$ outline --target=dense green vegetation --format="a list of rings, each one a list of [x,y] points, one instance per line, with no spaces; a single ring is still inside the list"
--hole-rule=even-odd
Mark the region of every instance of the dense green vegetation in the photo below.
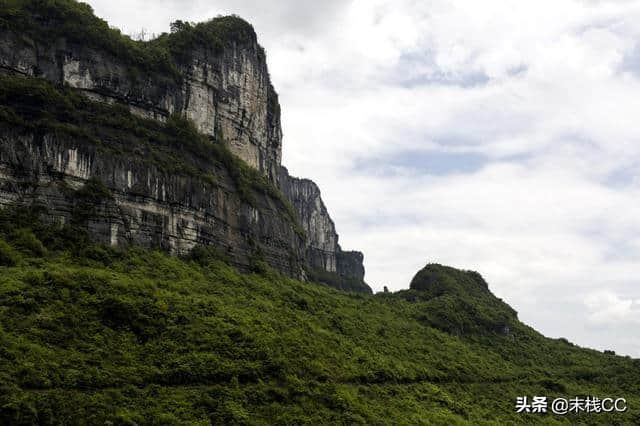
[[[159,252],[131,249],[127,251],[92,245],[83,233],[74,228],[42,225],[30,211],[4,211],[0,216],[0,334],[0,424],[102,424],[106,421],[116,424],[505,424],[581,422],[588,424],[637,424],[640,420],[640,362],[577,347],[564,340],[547,339],[518,322],[510,309],[508,333],[491,327],[465,328],[462,333],[445,320],[451,314],[447,303],[436,303],[445,298],[473,309],[460,313],[466,322],[507,306],[486,291],[479,275],[431,265],[422,272],[422,289],[374,295],[348,294],[322,286],[293,281],[266,268],[261,274],[242,275],[222,261],[217,254],[202,248],[186,259],[173,258]],[[516,396],[624,396],[630,402],[627,414],[558,415],[515,414]]]
[[[237,16],[218,17],[206,22],[196,24],[180,21],[171,24],[171,33],[164,33],[156,39],[146,42],[133,40],[116,29],[109,27],[107,22],[95,16],[90,5],[72,0],[3,0],[0,4],[0,30],[9,30],[44,47],[61,38],[107,52],[121,60],[126,64],[146,73],[151,72],[169,73],[179,79],[178,65],[188,60],[193,49],[199,47],[216,52],[233,43],[242,43],[255,42],[256,36],[252,26]],[[259,53],[265,55],[260,48]]]
[[[230,152],[221,141],[200,133],[192,122],[179,115],[171,115],[166,123],[134,116],[126,107],[117,104],[113,105],[92,101],[70,88],[56,87],[44,79],[15,76],[0,76],[0,126],[9,125],[13,132],[21,130],[41,135],[52,134],[74,139],[83,144],[88,144],[106,155],[126,158],[148,166],[154,166],[166,173],[196,177],[211,185],[216,184],[221,173],[230,177],[241,199],[258,209],[257,197],[266,195],[276,202],[301,238],[305,236],[293,207],[283,194],[262,175]]]
[[[151,49],[165,49],[177,63],[188,63],[194,47],[200,47],[219,53],[232,42],[242,44],[255,43],[257,38],[252,26],[237,16],[224,16],[200,23],[191,23],[178,20],[171,24],[171,34],[164,33],[157,38],[147,43]],[[264,57],[264,51],[260,46],[257,53]]]
[[[517,313],[508,305],[501,300],[496,298],[489,290],[486,281],[475,271],[462,271],[452,268],[434,264],[426,267],[417,273],[410,285],[410,289],[419,291],[402,292],[409,300],[414,299],[424,301],[428,308],[419,319],[442,330],[459,335],[464,334],[480,334],[488,332],[508,334],[513,326],[517,324]]]

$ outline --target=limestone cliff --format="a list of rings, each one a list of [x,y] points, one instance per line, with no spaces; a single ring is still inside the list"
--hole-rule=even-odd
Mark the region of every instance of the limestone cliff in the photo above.
[[[362,291],[367,291],[368,287],[364,282],[363,254],[359,252],[344,252],[339,245],[334,223],[329,214],[321,197],[320,189],[313,181],[290,176],[286,168],[282,167],[279,177],[279,184],[284,194],[292,203],[297,212],[302,227],[308,237],[305,242],[305,253],[306,263],[310,270],[310,274],[319,280],[325,282],[330,281],[334,285],[344,289]],[[333,280],[317,273],[320,270],[337,274],[338,278]]]
[[[172,62],[174,76],[161,69],[143,69],[128,62],[127,58],[94,45],[87,44],[85,40],[75,40],[63,34],[58,38],[39,42],[21,33],[6,31],[0,35],[0,66],[5,70],[31,76],[43,77],[57,84],[64,85],[84,91],[87,96],[99,101],[124,103],[137,115],[164,121],[172,113],[182,114],[193,121],[202,133],[220,137],[232,152],[274,181],[281,159],[281,143],[282,137],[278,99],[269,78],[264,50],[258,45],[255,33],[249,25],[233,17],[235,25],[240,25],[245,37],[226,44],[222,49],[202,43],[191,44],[188,51],[181,51],[179,60]],[[166,39],[179,38],[180,32],[164,35]],[[216,21],[209,24],[216,27]]]
[[[71,0],[45,3],[32,0],[15,9],[0,8],[0,61],[6,92],[0,105],[0,205],[40,203],[46,205],[51,221],[73,223],[75,205],[69,191],[77,191],[93,180],[105,184],[113,196],[101,202],[86,225],[97,239],[115,245],[136,244],[151,247],[161,247],[179,255],[186,253],[197,244],[216,245],[235,265],[248,270],[256,259],[263,260],[290,276],[312,279],[349,290],[371,291],[363,280],[362,254],[341,251],[335,229],[314,182],[289,177],[280,164],[282,137],[278,99],[267,70],[265,54],[251,26],[237,17],[221,17],[202,24],[173,23],[171,34],[164,34],[150,42],[133,42],[94,16],[90,7]],[[209,142],[194,135],[188,145],[189,124],[175,126],[176,117],[186,117]],[[216,145],[221,144],[260,174],[255,176]],[[53,90],[39,83],[42,78],[52,84]],[[17,76],[30,83],[21,86]],[[84,102],[73,97],[80,94]]]
[[[94,238],[107,244],[122,246],[132,245],[161,248],[178,255],[185,255],[197,244],[213,245],[234,264],[244,270],[250,270],[255,260],[262,260],[290,276],[303,278],[304,250],[304,237],[298,233],[280,200],[259,190],[252,190],[252,203],[247,202],[238,192],[237,185],[220,159],[210,158],[203,163],[209,175],[177,173],[145,160],[145,153],[137,154],[145,147],[136,145],[129,151],[120,152],[91,144],[76,135],[44,128],[32,129],[2,123],[0,127],[0,206],[40,204],[46,207],[48,220],[64,224],[75,224],[79,205],[76,194],[93,180],[106,185],[111,195],[94,204],[85,224]],[[192,164],[196,161],[188,152],[182,152],[166,147],[168,158],[180,155]],[[100,127],[96,133],[107,131]]]

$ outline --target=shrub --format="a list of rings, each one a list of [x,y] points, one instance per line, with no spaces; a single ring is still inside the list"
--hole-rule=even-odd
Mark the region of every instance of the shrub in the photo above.
[[[26,252],[30,253],[37,257],[41,257],[45,255],[47,251],[42,243],[34,234],[31,229],[22,228],[15,231],[11,234],[11,240],[14,245],[19,249]]]
[[[19,256],[13,248],[3,240],[0,239],[0,266],[4,266],[9,267],[15,266],[19,260]]]
[[[117,330],[130,330],[144,342],[151,338],[160,334],[166,328],[166,321],[165,314],[161,308],[147,300],[135,304],[125,300],[117,298],[109,298],[99,303],[100,309],[101,317],[105,325]]]
[[[105,201],[112,199],[111,191],[97,178],[92,177],[79,189],[71,193],[71,197],[74,204],[72,212],[72,224],[84,224],[94,215],[98,206]]]
[[[222,261],[228,264],[229,260],[227,255],[222,253],[218,248],[210,245],[195,245],[192,249],[187,257],[188,260],[194,261],[202,266],[206,266],[210,265],[213,261]]]
[[[114,260],[121,258],[121,253],[117,250],[111,247],[99,245],[92,244],[87,246],[80,250],[79,255],[81,257],[98,262],[104,265],[108,265],[112,264]]]

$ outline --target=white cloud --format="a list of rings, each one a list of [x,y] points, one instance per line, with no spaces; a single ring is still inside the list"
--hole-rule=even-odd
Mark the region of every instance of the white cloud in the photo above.
[[[589,321],[595,325],[609,325],[618,326],[622,324],[629,323],[637,325],[640,324],[640,299],[635,300],[631,299],[625,299],[610,291],[606,290],[599,290],[586,296],[584,300],[585,306],[590,310]]]
[[[640,356],[640,341],[635,337],[640,289],[637,267],[640,260],[640,128],[637,117],[640,105],[640,1],[541,0],[536,2],[415,0],[291,1],[194,1],[90,0],[99,15],[130,33],[144,27],[157,33],[167,29],[171,19],[203,20],[221,13],[238,13],[253,23],[267,52],[272,77],[283,107],[284,163],[294,174],[312,178],[319,184],[345,247],[364,251],[368,281],[378,290],[387,285],[392,289],[406,288],[413,274],[427,262],[435,261],[482,272],[493,290],[519,311],[521,319],[550,336],[564,336],[579,344]],[[438,171],[419,159],[431,152],[445,153]],[[474,154],[481,161],[462,172],[453,164]]]

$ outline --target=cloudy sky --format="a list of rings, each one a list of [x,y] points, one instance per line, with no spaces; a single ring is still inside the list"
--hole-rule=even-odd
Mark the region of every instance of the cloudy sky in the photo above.
[[[368,281],[376,290],[406,288],[413,274],[428,261],[481,271],[493,291],[518,310],[521,319],[551,337],[565,337],[581,345],[640,357],[640,200],[640,25],[640,0],[445,1],[441,0],[282,0],[278,1],[222,0],[90,0],[97,14],[126,33],[167,31],[171,20],[201,21],[217,15],[235,13],[252,22],[267,53],[270,71],[283,108],[284,163],[294,175],[315,179],[337,226],[343,248],[363,250]]]

